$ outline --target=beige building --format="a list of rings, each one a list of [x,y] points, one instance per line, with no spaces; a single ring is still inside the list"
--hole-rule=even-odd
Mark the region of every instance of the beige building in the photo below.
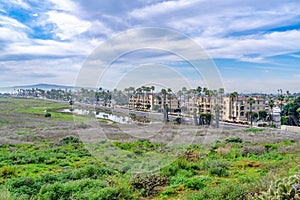
[[[234,98],[228,97],[224,97],[223,100],[223,113],[222,118],[223,120],[238,121],[245,121],[249,120],[247,119],[248,113],[252,112],[253,113],[257,113],[260,111],[266,110],[266,103],[265,98],[253,96],[255,97],[243,96],[241,97]],[[250,103],[249,105],[248,101],[249,98],[253,98],[254,102],[250,109]]]
[[[248,120],[247,116],[250,111],[250,105],[248,102],[249,96],[245,96],[233,98],[227,96],[223,97],[216,97],[200,96],[196,98],[192,98],[187,102],[185,104],[187,112],[185,113],[191,114],[195,112],[198,113],[210,113],[216,115],[217,108],[219,110],[219,114],[220,120],[237,121],[242,121],[244,122]],[[265,99],[261,97],[253,96],[254,102],[251,107],[252,113],[257,113],[260,111],[267,110],[267,105]]]
[[[228,96],[220,97],[210,97],[206,96],[192,97],[184,102],[180,102],[177,96],[173,95],[169,96],[160,94],[141,94],[131,96],[129,100],[129,109],[133,110],[148,111],[152,111],[154,110],[159,111],[163,110],[165,104],[169,109],[173,112],[180,108],[184,107],[185,108],[182,114],[192,116],[193,113],[210,113],[216,116],[216,110],[218,107],[220,116],[220,120],[227,121],[225,120],[232,121],[243,122],[248,121],[248,116],[251,109],[253,113],[257,113],[260,111],[267,110],[267,105],[265,99],[262,97],[251,96],[253,97],[243,96],[232,98]],[[247,100],[252,97],[254,100],[250,110],[250,105]]]
[[[131,110],[150,111],[157,110],[157,111],[161,110],[165,107],[163,106],[168,106],[168,109],[172,112],[173,112],[180,107],[179,102],[176,96],[174,95],[168,96],[170,95],[154,94],[142,94],[140,95],[134,95],[130,97],[129,102],[129,109]]]

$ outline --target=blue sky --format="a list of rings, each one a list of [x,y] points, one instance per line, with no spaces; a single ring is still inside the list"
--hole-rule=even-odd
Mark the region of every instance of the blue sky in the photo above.
[[[255,0],[228,0],[224,1],[216,0],[173,0],[169,1],[153,0],[135,0],[131,1],[109,0],[47,0],[43,1],[33,0],[1,0],[0,8],[0,87],[40,83],[48,83],[74,85],[79,71],[90,54],[106,40],[117,35],[122,32],[137,28],[150,27],[167,28],[183,34],[197,42],[215,63],[220,73],[226,91],[253,92],[271,92],[276,93],[279,88],[285,91],[300,92],[300,0],[271,0],[267,1]],[[144,66],[155,63],[166,65],[170,67],[186,67],[183,62],[168,54],[156,52],[151,53],[142,51],[118,62],[124,67],[135,64]],[[121,72],[120,67],[116,65],[110,73],[111,77],[124,76]],[[140,62],[132,63],[132,61],[138,58]],[[200,81],[194,84],[203,84]]]

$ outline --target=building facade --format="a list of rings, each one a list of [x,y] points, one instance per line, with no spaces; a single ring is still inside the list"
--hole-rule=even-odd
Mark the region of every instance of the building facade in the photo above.
[[[175,95],[168,95],[158,94],[150,94],[134,95],[130,97],[129,102],[129,109],[133,110],[148,111],[161,111],[164,109],[164,105],[168,107],[169,112],[176,112],[182,108],[182,114],[186,116],[192,116],[196,113],[211,113],[212,115],[216,115],[218,111],[220,120],[227,121],[245,122],[249,121],[251,111],[253,115],[258,115],[259,111],[268,111],[267,103],[263,97],[253,96],[240,96],[232,98],[233,97],[225,96],[218,97],[212,96],[206,96],[202,95],[194,97],[188,99],[183,102]],[[254,100],[251,106],[248,101],[251,97]]]

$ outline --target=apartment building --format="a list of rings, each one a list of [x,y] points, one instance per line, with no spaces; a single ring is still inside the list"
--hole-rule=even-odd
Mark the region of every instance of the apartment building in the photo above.
[[[257,113],[260,111],[266,110],[266,106],[267,106],[265,99],[263,97],[259,97],[253,96],[255,97],[244,96],[232,98],[227,96],[223,98],[223,107],[222,120],[239,121],[246,121],[249,119],[247,118],[248,114],[246,113],[250,113],[252,110],[252,113]],[[254,102],[252,103],[251,108],[248,102],[248,98],[253,98]]]
[[[257,113],[260,111],[267,110],[267,103],[263,97],[253,96],[240,96],[232,98],[228,96],[220,97],[200,96],[196,97],[192,97],[182,102],[174,95],[152,94],[142,94],[140,95],[134,95],[130,97],[129,104],[129,109],[134,110],[147,111],[151,111],[155,110],[160,111],[164,109],[164,105],[168,106],[169,112],[175,112],[178,108],[182,108],[184,105],[183,114],[187,115],[191,115],[194,113],[210,113],[216,116],[216,108],[218,108],[220,120],[237,121],[248,121],[250,110],[253,113]],[[251,109],[248,100],[249,98],[253,98],[254,102],[252,104]]]
[[[155,110],[160,111],[164,109],[164,106],[167,106],[170,111],[173,112],[180,108],[180,103],[175,95],[152,94],[141,94],[139,95],[132,95],[129,100],[129,105],[128,105],[130,110],[150,111],[151,111]]]

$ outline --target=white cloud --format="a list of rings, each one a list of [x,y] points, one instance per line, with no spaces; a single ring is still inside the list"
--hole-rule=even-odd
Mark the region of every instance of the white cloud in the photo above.
[[[180,9],[185,9],[192,6],[196,3],[199,2],[203,2],[203,0],[175,0],[173,1],[166,1],[160,2],[156,4],[151,5],[140,9],[136,9],[129,13],[130,16],[133,17],[141,19],[147,19],[157,15],[164,14],[167,12],[174,12]]]
[[[79,69],[81,66],[81,59],[77,58],[65,58],[61,59],[39,59],[25,60],[21,62],[17,61],[4,61],[0,62],[0,68],[5,70],[0,72],[0,79],[7,82],[11,85],[29,84],[38,83],[53,83],[71,85],[74,83]]]
[[[300,47],[300,30],[291,30],[289,31],[268,33],[264,34],[250,35],[246,37],[240,37],[222,38],[210,37],[208,38],[204,37],[198,38],[195,40],[205,48],[211,57],[216,58],[228,58],[244,60],[250,61],[252,60],[255,62],[264,60],[262,58],[273,56],[291,53],[299,51]],[[250,57],[247,55],[256,55],[255,57],[251,56]]]
[[[24,29],[28,29],[29,28],[25,25],[21,23],[15,19],[13,19],[13,18],[0,15],[0,25],[8,27],[20,28]]]
[[[73,42],[59,42],[51,40],[40,40],[36,39],[36,40],[15,42],[12,44],[7,44],[5,50],[6,51],[0,52],[0,57],[5,58],[6,56],[10,56],[25,55],[34,57],[41,56],[47,56],[45,57],[52,56],[62,57],[71,56],[85,56],[89,54],[93,48],[93,47],[88,41],[86,42],[81,41]]]
[[[57,29],[55,32],[56,36],[60,38],[61,40],[72,39],[73,37],[78,35],[88,30],[91,25],[92,24],[88,21],[82,20],[73,15],[67,14],[62,12],[52,11],[47,12],[48,16],[49,16],[48,21],[49,22],[57,25]]]
[[[54,7],[51,9],[53,9],[61,11],[65,11],[74,12],[78,11],[78,6],[74,1],[68,0],[50,0],[50,2],[54,4]]]
[[[27,39],[27,35],[22,32],[21,32],[11,29],[4,27],[0,27],[0,33],[1,31],[0,37],[0,41],[3,40],[1,41],[10,42],[23,41]]]
[[[27,9],[31,8],[30,7],[27,3],[22,0],[8,0],[10,1],[3,0],[7,3],[10,2],[8,3],[13,4],[20,7]]]

